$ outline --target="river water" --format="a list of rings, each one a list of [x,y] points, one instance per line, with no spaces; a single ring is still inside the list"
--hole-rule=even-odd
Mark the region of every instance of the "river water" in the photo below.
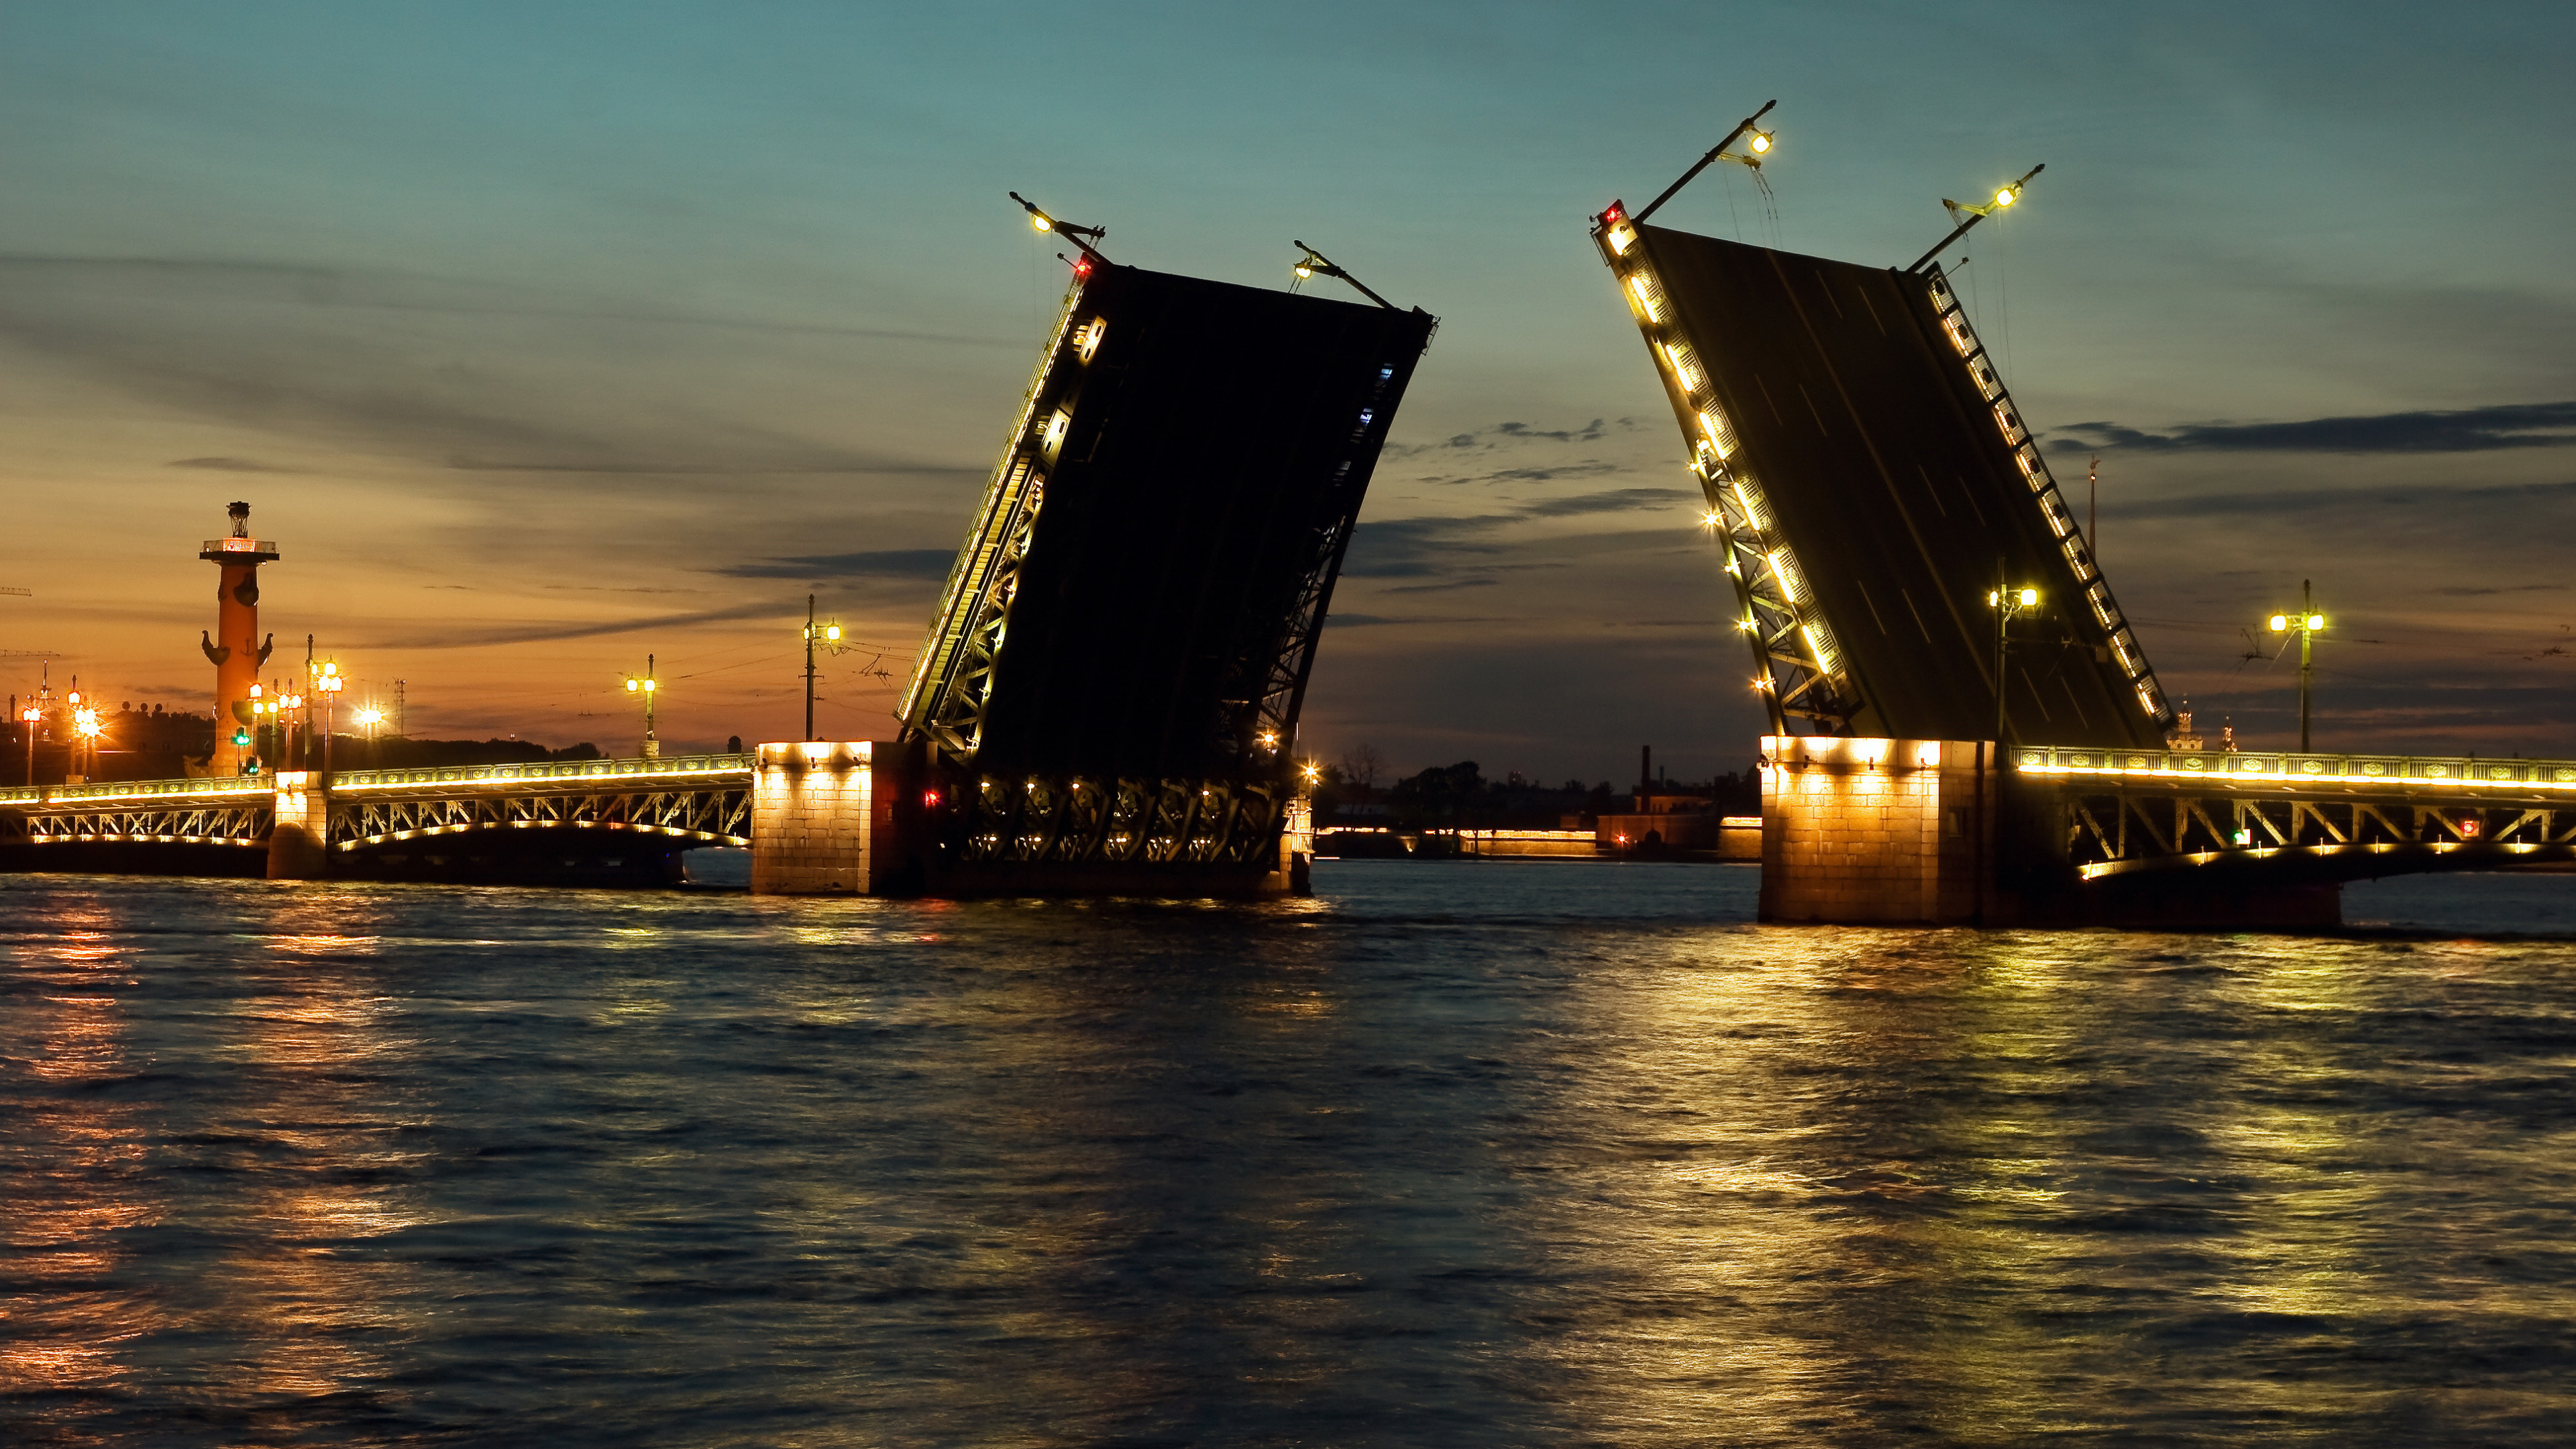
[[[1487,1445],[2568,1443],[2576,1408],[2576,879],[2356,889],[2348,914],[2397,925],[2327,936],[1783,929],[1752,925],[1752,870],[1675,864],[1323,862],[1317,900],[1249,906],[755,900],[731,891],[604,892],[23,876],[0,878],[0,1432],[8,1445]]]

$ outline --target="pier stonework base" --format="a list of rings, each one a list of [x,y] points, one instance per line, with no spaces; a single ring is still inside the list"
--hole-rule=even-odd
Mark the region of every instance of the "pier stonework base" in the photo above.
[[[266,878],[274,880],[318,879],[328,874],[328,793],[314,772],[278,772],[272,829],[268,841]]]
[[[752,799],[752,892],[767,895],[866,894],[876,889],[871,876],[877,821],[874,760],[876,741],[764,743],[758,747]]]
[[[1831,924],[1963,924],[1979,920],[1988,906],[1981,882],[1991,879],[1997,787],[1992,744],[1984,742],[1769,736],[1762,741],[1761,921]]]

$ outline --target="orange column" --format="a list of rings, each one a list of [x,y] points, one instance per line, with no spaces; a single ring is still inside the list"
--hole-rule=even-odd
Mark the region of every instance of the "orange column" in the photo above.
[[[258,566],[279,556],[274,545],[248,536],[248,504],[230,504],[232,528],[230,536],[206,541],[200,558],[220,565],[217,628],[201,639],[201,647],[215,666],[217,679],[213,705],[215,742],[210,774],[219,778],[237,775],[252,750],[234,744],[236,731],[255,736],[250,701],[269,647],[258,632]],[[263,762],[272,772],[279,762]]]

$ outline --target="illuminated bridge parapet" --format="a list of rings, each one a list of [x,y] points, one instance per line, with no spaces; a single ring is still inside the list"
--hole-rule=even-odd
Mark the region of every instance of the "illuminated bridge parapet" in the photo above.
[[[2259,752],[2223,753],[2028,747],[2012,757],[2018,776],[2054,787],[2067,858],[2085,880],[2148,871],[2263,866],[2270,874],[2346,880],[2436,870],[2479,870],[2553,866],[2576,859],[2576,761]]]
[[[749,845],[751,832],[748,801],[755,757],[745,753],[672,757],[340,772],[328,780],[330,848],[344,853],[419,837],[479,830],[599,830],[684,839],[698,844]],[[312,777],[282,776],[141,781],[0,790],[0,845],[173,844],[267,847],[281,792],[300,803]]]
[[[749,796],[756,757],[746,754],[712,754],[680,757],[350,772],[333,777],[329,847],[343,853],[422,838],[479,831],[598,830],[738,846],[751,844]]]

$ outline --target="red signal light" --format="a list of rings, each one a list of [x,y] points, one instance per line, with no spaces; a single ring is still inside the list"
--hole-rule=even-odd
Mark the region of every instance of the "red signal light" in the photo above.
[[[928,807],[936,807],[940,802],[941,797],[939,792],[935,790],[926,790],[923,795],[923,804]]]
[[[1094,268],[1090,258],[1086,255],[1075,260],[1073,264],[1074,272],[1077,279],[1087,279]]]
[[[1624,218],[1624,211],[1621,203],[1613,201],[1603,214],[1603,220],[1607,223],[1614,223]]]

